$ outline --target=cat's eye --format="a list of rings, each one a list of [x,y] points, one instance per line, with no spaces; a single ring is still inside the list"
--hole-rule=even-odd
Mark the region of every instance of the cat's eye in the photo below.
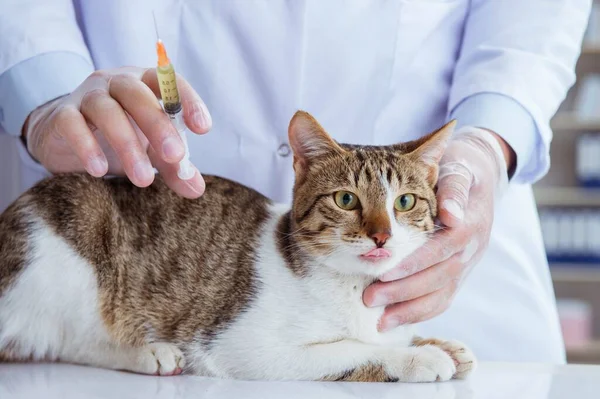
[[[335,201],[338,207],[345,210],[353,210],[360,204],[356,195],[350,192],[346,191],[337,191],[334,196]]]
[[[414,194],[404,194],[400,196],[395,200],[394,207],[397,211],[402,212],[406,212],[412,210],[416,204],[416,198]]]

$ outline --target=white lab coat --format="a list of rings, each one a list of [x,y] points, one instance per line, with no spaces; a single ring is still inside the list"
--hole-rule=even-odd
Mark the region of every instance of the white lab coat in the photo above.
[[[289,201],[293,183],[292,162],[287,145],[287,123],[296,109],[309,110],[338,141],[362,144],[386,144],[413,139],[441,125],[452,111],[471,96],[484,93],[501,94],[531,120],[532,131],[521,131],[519,124],[510,125],[511,114],[498,104],[499,115],[484,108],[479,112],[516,149],[519,160],[517,177],[498,206],[488,252],[466,281],[448,312],[422,325],[423,334],[461,339],[471,345],[482,360],[563,362],[564,354],[551,283],[530,183],[546,172],[551,134],[548,123],[573,80],[573,68],[590,5],[588,0],[416,0],[370,1],[315,0],[189,1],[160,0],[146,1],[74,1],[61,1],[21,1],[0,17],[0,38],[4,32],[15,35],[0,42],[0,74],[32,57],[51,52],[71,53],[98,69],[127,65],[154,66],[155,62],[152,8],[156,11],[160,33],[177,71],[191,83],[210,108],[214,127],[208,135],[189,138],[191,158],[202,173],[230,177],[280,201]],[[41,177],[44,172],[17,143],[21,155],[18,167],[13,164],[10,176],[21,175],[21,191]],[[477,107],[470,107],[460,114],[475,115]],[[83,37],[75,23],[76,14]],[[491,102],[481,100],[480,108]],[[6,176],[1,185],[8,187]]]

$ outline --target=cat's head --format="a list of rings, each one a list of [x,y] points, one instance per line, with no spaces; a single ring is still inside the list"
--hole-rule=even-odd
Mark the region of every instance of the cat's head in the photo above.
[[[296,176],[291,221],[292,233],[298,246],[323,264],[346,274],[363,274],[378,276],[398,265],[400,261],[424,243],[434,228],[434,221],[437,214],[435,191],[438,175],[438,165],[455,124],[451,122],[434,132],[418,140],[390,146],[359,146],[340,144],[333,140],[313,117],[299,110],[290,122],[289,138],[294,154],[294,168]]]

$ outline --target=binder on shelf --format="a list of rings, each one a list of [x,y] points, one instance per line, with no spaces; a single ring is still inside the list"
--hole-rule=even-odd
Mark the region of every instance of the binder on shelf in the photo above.
[[[600,133],[587,133],[580,136],[576,139],[575,150],[576,151],[575,158],[575,171],[578,182],[581,186],[591,188],[596,188],[600,187]]]
[[[549,262],[555,264],[559,263],[568,265],[575,264],[579,266],[600,268],[600,209],[560,208],[544,209],[540,211],[540,219],[545,248]]]

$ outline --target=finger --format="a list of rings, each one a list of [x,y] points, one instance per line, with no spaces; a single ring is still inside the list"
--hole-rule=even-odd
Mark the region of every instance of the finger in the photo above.
[[[400,265],[388,272],[382,275],[379,279],[384,282],[405,278],[446,260],[456,253],[462,250],[469,236],[468,228],[464,227],[462,228],[441,230],[433,234],[431,238],[422,246],[402,261]]]
[[[451,283],[454,280],[459,281],[463,266],[462,255],[456,254],[449,259],[426,269],[411,276],[391,282],[378,282],[371,285],[364,291],[363,298],[364,303],[370,307],[383,306],[411,300],[424,296],[439,290]]]
[[[132,118],[156,151],[160,151],[160,155],[165,162],[174,163],[178,162],[185,156],[185,147],[177,131],[158,103],[154,94],[150,88],[140,81],[128,74],[122,74],[114,77],[110,80],[109,89],[110,94],[123,108]]]
[[[438,182],[437,198],[439,206],[439,219],[445,226],[456,227],[460,225],[464,218],[464,214],[468,203],[470,190],[473,182],[473,174],[463,162],[448,162],[443,164],[440,169],[440,176]]]
[[[197,169],[193,178],[186,180],[180,179],[177,174],[178,168],[178,164],[171,164],[167,163],[160,158],[152,148],[150,148],[148,154],[150,158],[168,187],[178,194],[186,198],[193,199],[200,197],[204,193],[205,187],[205,183],[201,175]]]
[[[52,127],[59,136],[63,137],[80,161],[82,166],[91,175],[97,177],[102,177],[108,172],[108,163],[106,157],[97,141],[89,128],[85,119],[78,109],[66,105],[56,110],[53,116],[53,123]],[[62,171],[53,171],[57,173]]]
[[[456,289],[456,284],[451,284],[439,290],[422,297],[392,305],[387,308],[379,322],[378,329],[382,332],[387,331],[401,325],[412,324],[430,319],[444,312],[450,305]]]
[[[136,186],[145,187],[151,184],[154,178],[154,172],[147,155],[142,146],[126,114],[120,104],[103,91],[97,90],[87,93],[81,100],[81,113],[104,134],[106,139],[117,155],[128,177]]]
[[[185,79],[177,74],[177,86],[184,114],[184,120],[189,129],[195,133],[199,134],[203,134],[209,131],[212,126],[212,118],[205,104],[199,95]],[[156,69],[148,69],[143,73],[141,81],[148,86],[159,99],[160,97],[160,91]]]

